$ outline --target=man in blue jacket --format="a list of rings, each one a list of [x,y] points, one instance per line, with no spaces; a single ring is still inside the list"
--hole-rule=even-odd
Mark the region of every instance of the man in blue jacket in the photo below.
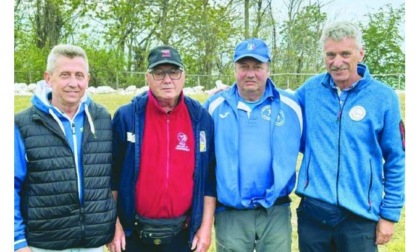
[[[296,172],[296,166],[302,130],[302,122],[301,111],[297,101],[290,93],[277,89],[269,77],[270,52],[265,42],[260,39],[254,38],[239,43],[236,47],[233,60],[236,81],[232,87],[210,97],[204,104],[212,116],[215,124],[215,139],[217,194],[218,204],[215,225],[217,251],[261,251],[268,252],[291,251],[291,223],[290,200],[289,195],[295,186]]]
[[[364,56],[362,35],[357,26],[349,22],[333,22],[324,28],[321,38],[324,60],[328,72],[311,78],[298,89],[296,94],[301,104],[304,116],[304,129],[302,150],[304,157],[300,168],[296,194],[302,197],[300,205],[297,210],[298,222],[299,248],[301,252],[350,251],[364,252],[377,251],[377,246],[389,242],[393,233],[394,223],[398,221],[404,204],[405,165],[404,127],[401,115],[398,97],[392,88],[372,78],[366,65],[361,63]]]
[[[182,91],[185,83],[185,70],[180,56],[177,50],[169,46],[159,46],[150,51],[148,58],[148,69],[145,77],[150,90],[134,98],[131,103],[124,105],[117,110],[113,119],[113,169],[112,186],[117,202],[118,215],[115,238],[107,247],[113,252],[118,252],[122,249],[129,252],[145,251],[180,252],[195,250],[205,252],[211,244],[211,236],[215,205],[216,187],[214,169],[210,162],[214,162],[213,130],[214,126],[212,118],[199,102],[184,95]]]

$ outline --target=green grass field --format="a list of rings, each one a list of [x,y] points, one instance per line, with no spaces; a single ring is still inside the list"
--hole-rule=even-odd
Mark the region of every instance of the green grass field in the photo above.
[[[388,244],[379,247],[379,252],[401,252],[405,251],[405,209],[404,207],[400,222],[395,225],[395,232],[392,240]],[[108,109],[112,115],[118,107],[124,104],[130,102],[134,95],[101,94],[97,94],[91,96],[95,101],[103,105]],[[292,193],[292,205],[291,203],[292,211],[293,240],[292,247],[292,251],[298,251],[297,232],[297,225],[296,212],[295,210],[298,204],[299,199],[296,195]],[[20,111],[30,105],[31,96],[14,96],[14,109],[15,113]],[[400,95],[401,107],[403,118],[405,121],[405,94]],[[205,95],[198,95],[192,96],[202,102],[208,97]],[[212,245],[209,251],[214,252],[216,247]],[[103,251],[108,251],[105,247]],[[298,168],[300,161],[300,157],[298,163]]]

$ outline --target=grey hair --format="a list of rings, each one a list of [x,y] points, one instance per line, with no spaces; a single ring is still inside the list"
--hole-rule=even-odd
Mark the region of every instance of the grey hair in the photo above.
[[[362,33],[358,26],[351,22],[347,21],[339,21],[331,23],[330,23],[325,26],[322,33],[320,40],[320,44],[322,48],[328,39],[332,39],[335,41],[340,41],[346,38],[351,38],[355,39],[356,45],[359,50],[363,49],[363,44]]]
[[[89,72],[89,67],[87,55],[85,51],[85,50],[78,46],[67,44],[61,44],[53,47],[51,51],[48,56],[47,63],[47,67],[46,71],[50,73],[52,73],[55,69],[56,65],[56,61],[59,56],[64,56],[69,58],[80,57],[84,59],[86,63],[86,70],[88,74]]]

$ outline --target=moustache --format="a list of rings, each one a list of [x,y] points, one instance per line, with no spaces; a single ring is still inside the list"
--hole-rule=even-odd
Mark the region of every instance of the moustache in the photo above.
[[[333,71],[337,71],[346,70],[349,68],[345,67],[331,67],[330,70]]]

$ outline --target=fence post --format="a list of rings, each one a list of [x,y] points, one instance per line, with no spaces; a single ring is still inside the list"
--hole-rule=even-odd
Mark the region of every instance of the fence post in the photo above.
[[[116,90],[118,90],[119,85],[118,72],[117,70],[116,72]]]
[[[401,90],[401,74],[398,74],[398,89]]]

